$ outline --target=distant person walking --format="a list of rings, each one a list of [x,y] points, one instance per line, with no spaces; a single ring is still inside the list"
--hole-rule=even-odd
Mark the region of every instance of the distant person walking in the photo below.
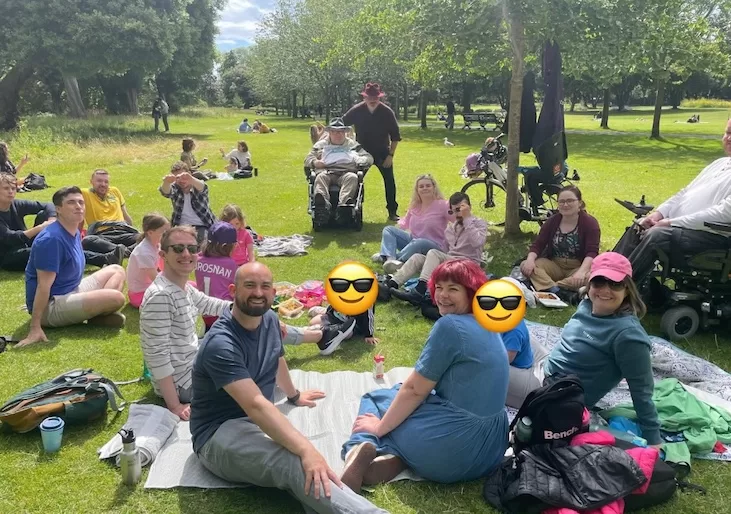
[[[158,97],[153,104],[152,111],[152,115],[154,119],[154,125],[155,131],[159,131],[159,121],[161,117],[165,128],[165,132],[169,132],[168,115],[169,111],[169,107],[165,100],[159,96]]]
[[[357,140],[366,152],[373,156],[375,164],[381,173],[384,181],[387,211],[391,221],[399,221],[398,206],[396,199],[396,188],[393,167],[393,160],[398,143],[401,139],[398,123],[393,110],[381,101],[385,94],[378,83],[368,82],[361,94],[364,98],[363,102],[358,103],[346,112],[342,119],[345,125],[355,126]]]
[[[445,127],[450,130],[453,130],[454,126],[455,110],[455,106],[454,102],[450,99],[446,104],[447,116],[445,123]]]

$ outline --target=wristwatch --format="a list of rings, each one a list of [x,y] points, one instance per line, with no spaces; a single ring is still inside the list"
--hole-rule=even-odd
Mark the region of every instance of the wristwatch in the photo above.
[[[296,405],[298,401],[300,398],[300,391],[296,389],[296,393],[292,397],[288,397],[287,400],[290,403],[294,405]]]

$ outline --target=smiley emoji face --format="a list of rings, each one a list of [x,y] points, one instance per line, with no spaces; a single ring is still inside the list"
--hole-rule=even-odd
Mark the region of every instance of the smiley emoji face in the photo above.
[[[378,291],[376,277],[372,271],[362,264],[355,262],[346,262],[340,264],[333,269],[328,276],[325,285],[326,297],[331,306],[337,311],[348,316],[354,316],[364,313],[376,302]]]
[[[476,293],[472,304],[473,314],[480,325],[487,330],[498,333],[503,333],[511,330],[517,326],[524,317],[526,309],[526,302],[519,287],[507,280],[492,280],[481,286]]]

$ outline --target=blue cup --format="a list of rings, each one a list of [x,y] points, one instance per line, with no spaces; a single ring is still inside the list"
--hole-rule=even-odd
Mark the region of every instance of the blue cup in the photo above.
[[[40,428],[43,446],[46,453],[51,453],[56,452],[61,448],[62,436],[65,423],[60,417],[48,417],[41,423]]]

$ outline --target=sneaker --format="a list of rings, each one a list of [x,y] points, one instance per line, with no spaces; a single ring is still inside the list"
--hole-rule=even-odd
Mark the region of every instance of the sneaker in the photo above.
[[[114,328],[121,328],[125,325],[126,317],[120,312],[115,312],[110,314],[102,315],[97,316],[88,320],[87,321],[87,325],[99,326],[103,327]]]
[[[389,274],[393,274],[397,271],[402,267],[404,263],[402,261],[394,259],[387,259],[383,265],[384,271]]]
[[[355,326],[356,318],[350,318],[342,324],[336,325],[330,325],[323,330],[323,338],[317,343],[320,350],[320,355],[329,355],[333,353],[345,339],[349,338],[353,333]]]
[[[123,261],[126,256],[127,249],[125,245],[119,244],[115,250],[106,254],[105,255],[105,265],[122,265]]]
[[[377,455],[377,448],[371,443],[365,442],[358,445],[348,452],[346,456],[344,469],[340,480],[358,495],[360,493],[364,475],[365,475],[369,467]]]
[[[366,485],[374,485],[389,482],[395,478],[398,474],[408,468],[402,459],[395,455],[385,454],[377,457],[373,460],[365,473],[363,477],[362,483]]]
[[[387,302],[391,299],[390,287],[386,281],[382,281],[378,280],[378,292],[377,301],[383,302]]]
[[[391,296],[403,301],[410,303],[415,306],[420,306],[424,299],[424,295],[419,293],[414,289],[407,291],[391,287],[390,292]]]
[[[382,264],[387,260],[385,256],[384,256],[379,253],[374,253],[371,258],[372,262],[380,264]]]
[[[400,220],[400,216],[396,213],[392,213],[388,215],[388,220],[393,222],[397,222]]]

